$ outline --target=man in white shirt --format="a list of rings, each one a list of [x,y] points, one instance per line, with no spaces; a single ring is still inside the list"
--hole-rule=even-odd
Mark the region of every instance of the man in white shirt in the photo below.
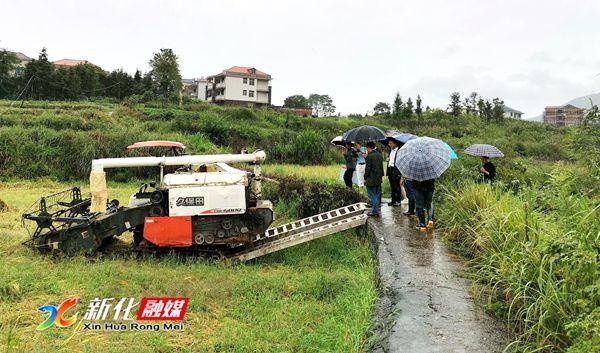
[[[401,193],[400,184],[401,174],[397,166],[397,153],[399,148],[397,140],[389,139],[388,144],[391,149],[388,162],[388,166],[386,174],[390,183],[391,191],[391,202],[388,203],[389,206],[401,206],[402,197]]]

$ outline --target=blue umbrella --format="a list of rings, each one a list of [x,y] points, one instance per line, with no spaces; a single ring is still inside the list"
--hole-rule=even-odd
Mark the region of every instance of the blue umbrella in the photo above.
[[[450,166],[451,160],[449,151],[444,142],[440,140],[428,137],[420,137],[409,141],[398,151],[397,161],[398,159],[397,167],[405,178],[413,180],[420,181],[438,178]]]
[[[446,147],[450,152],[450,158],[453,159],[458,159],[458,156],[454,150],[450,145],[445,142],[444,143]]]
[[[415,139],[419,137],[408,133],[401,133],[394,135],[393,135],[389,137],[403,144],[413,139]]]

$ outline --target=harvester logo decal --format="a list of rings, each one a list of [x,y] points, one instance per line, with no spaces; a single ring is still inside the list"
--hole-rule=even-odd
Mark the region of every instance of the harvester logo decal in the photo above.
[[[200,196],[196,197],[181,197],[177,198],[176,202],[176,206],[204,206],[204,198],[203,196]]]
[[[49,313],[45,321],[42,322],[35,330],[41,331],[49,328],[54,324],[59,327],[68,327],[74,324],[77,318],[78,313],[75,313],[72,317],[68,318],[64,318],[66,312],[77,304],[78,298],[69,298],[62,302],[58,307],[56,306],[47,304],[39,307],[36,309],[41,313]]]

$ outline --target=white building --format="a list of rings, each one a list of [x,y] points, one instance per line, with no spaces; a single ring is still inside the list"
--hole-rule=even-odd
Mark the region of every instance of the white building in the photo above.
[[[271,105],[272,89],[270,84],[271,76],[254,68],[237,66],[224,70],[219,74],[207,77],[204,96],[201,91],[202,87],[198,86],[198,98],[215,103],[237,104],[250,106],[267,105]]]
[[[503,106],[504,114],[504,116],[505,118],[522,119],[522,116],[524,113],[514,109],[507,106]]]

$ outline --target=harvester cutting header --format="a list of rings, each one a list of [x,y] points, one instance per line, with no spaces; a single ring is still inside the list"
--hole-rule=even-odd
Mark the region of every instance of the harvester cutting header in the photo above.
[[[183,248],[221,257],[231,257],[240,260],[246,260],[366,223],[365,204],[358,203],[274,228],[268,229],[274,219],[271,201],[261,199],[261,165],[266,159],[266,152],[258,150],[251,154],[185,155],[154,157],[134,157],[99,159],[93,160],[90,176],[90,198],[83,198],[78,187],[44,197],[23,215],[23,221],[35,221],[35,230],[25,244],[37,250],[68,253],[77,252],[93,252],[108,239],[128,231],[133,233],[134,245],[140,248]],[[159,183],[144,183],[136,193],[131,196],[127,206],[120,206],[117,200],[109,201],[105,169],[126,167],[160,167]],[[173,147],[175,154],[180,151],[178,143],[166,141],[150,141],[129,146],[150,147]],[[228,164],[250,164],[253,168],[252,172],[234,168]],[[164,174],[165,168],[171,166],[179,167],[175,172]]]

